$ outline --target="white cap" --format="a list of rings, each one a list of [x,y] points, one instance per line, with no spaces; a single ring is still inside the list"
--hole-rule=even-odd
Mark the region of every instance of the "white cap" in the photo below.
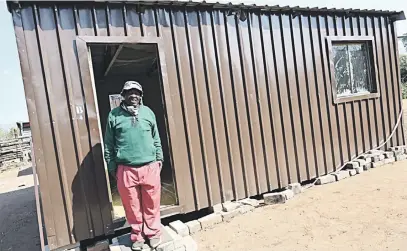
[[[143,95],[143,90],[141,85],[139,85],[141,84],[135,81],[128,81],[124,84],[121,94],[122,96],[124,92],[128,90],[134,89],[139,90]]]

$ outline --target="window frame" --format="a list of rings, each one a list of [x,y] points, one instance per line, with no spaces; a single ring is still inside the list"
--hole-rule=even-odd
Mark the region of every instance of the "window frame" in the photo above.
[[[380,85],[378,75],[376,54],[375,52],[376,50],[373,36],[327,36],[326,38],[328,47],[330,68],[333,99],[333,103],[337,104],[354,101],[361,100],[376,98],[380,98]],[[370,84],[376,88],[375,92],[369,93],[358,94],[344,95],[338,96],[337,91],[337,82],[335,76],[335,67],[334,60],[333,47],[335,42],[364,43],[370,43],[368,47],[368,57],[370,68],[370,76],[372,83]]]

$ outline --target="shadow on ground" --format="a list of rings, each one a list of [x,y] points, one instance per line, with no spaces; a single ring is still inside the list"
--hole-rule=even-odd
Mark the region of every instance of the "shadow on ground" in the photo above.
[[[3,193],[0,193],[0,251],[21,251],[25,250],[36,251],[41,251],[38,227],[34,189],[34,186],[22,189]]]

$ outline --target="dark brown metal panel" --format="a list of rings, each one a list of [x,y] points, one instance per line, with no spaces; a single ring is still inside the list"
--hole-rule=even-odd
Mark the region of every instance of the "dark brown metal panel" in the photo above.
[[[193,87],[193,82],[191,74],[191,60],[188,48],[189,48],[187,35],[186,31],[187,23],[186,17],[184,12],[176,10],[176,11],[171,12],[174,36],[174,39],[177,44],[177,64],[180,70],[179,73],[179,87],[182,93],[181,95],[184,100],[185,120],[185,128],[187,136],[188,147],[191,163],[190,163],[194,179],[194,186],[196,186],[195,194],[196,198],[196,209],[204,208],[208,206],[208,199],[207,183],[205,178],[203,157],[198,128],[198,125],[196,109],[196,98]]]
[[[377,141],[377,125],[375,117],[376,117],[375,106],[376,108],[376,100],[378,99],[369,99],[368,101],[367,99],[366,110],[366,114],[361,113],[363,117],[366,118],[367,123],[367,127],[365,127],[365,131],[368,131],[369,135],[369,144],[367,145],[367,149],[371,149],[376,145]],[[373,36],[373,34],[372,29],[368,29],[370,21],[368,23],[368,21],[367,17],[360,16],[359,19],[359,27],[361,34],[361,35],[372,36]]]
[[[31,64],[29,59],[30,51],[35,44],[30,44],[29,38],[33,36],[29,34],[31,33],[35,34],[33,23],[24,16],[32,16],[32,8],[24,8],[20,10],[12,10],[13,20],[17,43],[20,61],[21,69],[23,76],[23,80],[29,117],[32,131],[32,138],[34,146],[36,168],[38,169],[38,176],[41,183],[41,191],[40,189],[42,203],[46,205],[51,204],[52,198],[50,192],[49,183],[46,169],[45,156],[43,144],[48,142],[43,142],[41,134],[40,119],[38,112],[42,113],[38,108],[42,106],[37,97],[39,89],[40,88],[35,89],[34,84],[39,85],[38,80],[36,80],[35,73],[32,73]],[[55,245],[56,243],[54,220],[54,214],[51,207],[43,207],[43,214],[46,230],[49,236],[52,236],[49,241]]]
[[[125,24],[125,29],[127,36],[142,36],[142,30],[140,18],[140,14],[136,8],[136,5],[131,5],[125,4],[123,7],[124,16]],[[161,14],[160,17],[163,18],[163,14],[161,9],[160,12]],[[167,19],[162,19],[162,21],[166,20]],[[165,24],[169,25],[169,22]]]
[[[43,152],[43,159],[38,159],[37,163],[43,162],[47,167],[44,173],[40,170],[40,177],[41,191],[48,187],[48,190],[41,193],[49,194],[49,202],[52,206],[47,209],[51,216],[45,216],[45,221],[47,225],[47,231],[50,231],[49,236],[50,246],[55,247],[71,243],[70,232],[66,216],[66,206],[64,200],[63,184],[60,179],[58,154],[56,148],[56,141],[54,133],[54,119],[50,111],[49,100],[51,94],[48,88],[50,83],[45,81],[45,75],[43,61],[44,60],[40,55],[43,41],[39,40],[38,33],[41,28],[39,27],[37,11],[36,7],[26,7],[21,10],[22,14],[22,19],[28,59],[29,65],[31,72],[31,81],[29,84],[33,86],[34,94],[34,99],[36,103],[36,110],[40,132],[41,144]],[[44,188],[42,186],[43,183],[47,183]]]
[[[89,238],[107,233],[113,230],[109,228],[112,223],[112,211],[107,183],[107,174],[103,157],[102,148],[102,133],[96,96],[93,75],[93,67],[90,56],[90,49],[84,41],[76,38],[76,42],[82,87],[82,94],[85,102],[83,109],[83,119],[85,119],[88,132],[84,142],[83,143],[85,148],[88,143],[89,150],[85,152],[84,159],[80,160],[81,165],[80,176],[84,191],[89,207],[90,218],[87,219],[88,223]],[[109,9],[107,5],[102,4],[98,4],[92,9],[89,6],[89,10],[78,14],[83,16],[78,16],[77,19],[87,20],[88,29],[77,29],[77,35],[82,36],[90,35],[103,36],[109,35],[112,30],[114,33],[116,28],[109,28],[110,21],[108,13]],[[84,223],[84,219],[75,219],[80,228]],[[77,238],[83,239],[84,235]]]
[[[163,10],[158,11],[160,30],[164,41],[173,41],[170,43],[163,43],[163,49],[166,55],[166,60],[167,76],[169,84],[169,96],[171,100],[172,115],[171,115],[174,122],[174,128],[170,128],[169,132],[171,139],[171,143],[174,149],[182,149],[184,150],[173,151],[172,154],[176,176],[177,191],[179,203],[184,206],[184,210],[188,212],[191,211],[196,210],[196,200],[197,200],[195,191],[196,187],[196,183],[195,176],[191,172],[190,157],[188,152],[187,137],[185,126],[185,116],[186,116],[184,108],[185,103],[182,90],[179,87],[180,75],[177,65],[179,58],[177,58],[178,54],[177,39],[174,35],[173,30],[173,24],[170,13]],[[136,12],[128,11],[128,17],[136,21],[138,17]],[[139,36],[139,31],[136,31],[137,36]]]
[[[276,143],[275,149],[277,149],[278,161],[277,166],[279,170],[280,178],[279,186],[283,187],[290,183],[289,173],[288,151],[292,154],[293,144],[291,132],[289,130],[290,126],[289,119],[288,101],[289,97],[287,97],[285,68],[281,61],[283,58],[283,43],[281,30],[280,15],[270,15],[270,22],[271,29],[270,34],[270,41],[271,45],[267,47],[273,48],[273,53],[269,53],[266,61],[270,70],[269,75],[270,78],[274,75],[275,79],[270,79],[272,94],[271,98],[273,105],[276,109],[275,121]],[[269,39],[267,36],[267,44]],[[291,154],[290,158],[293,160]]]
[[[318,31],[312,27],[311,16],[301,16],[300,23],[302,39],[302,50],[303,56],[306,91],[308,106],[308,110],[305,116],[309,116],[310,126],[311,138],[306,140],[313,149],[312,153],[315,161],[315,165],[310,165],[309,174],[310,178],[324,174],[324,168],[326,165],[323,139],[321,137],[323,133],[321,117],[321,107],[319,95],[320,91],[318,84],[318,74],[321,70],[321,67],[317,68],[315,66],[315,61],[314,57],[315,53],[320,53],[319,51],[315,52],[314,44],[318,45],[317,40],[318,34],[314,37],[313,31]],[[324,141],[329,141],[329,136]]]
[[[86,196],[84,187],[87,181],[80,175],[84,172],[82,169],[82,162],[90,150],[89,141],[79,135],[88,135],[87,124],[83,115],[77,113],[76,109],[83,111],[84,106],[82,88],[77,62],[77,54],[75,49],[72,49],[76,39],[76,22],[79,22],[75,17],[78,17],[78,11],[83,13],[84,9],[74,9],[70,7],[58,7],[55,12],[57,27],[56,31],[58,36],[61,49],[61,59],[65,82],[65,87],[69,101],[70,114],[72,131],[72,137],[74,141],[76,157],[75,159],[76,163],[65,169],[74,175],[69,177],[68,184],[70,184],[72,206],[74,237],[77,239],[89,238],[90,234],[89,229],[91,229],[90,219],[89,202]],[[84,27],[83,18],[80,22],[81,26]]]
[[[268,80],[267,71],[264,57],[266,52],[272,53],[271,48],[269,47],[265,48],[264,35],[269,36],[270,32],[269,22],[266,15],[254,13],[250,15],[251,29],[251,46],[253,49],[253,71],[255,72],[256,80],[256,90],[259,107],[259,111],[261,127],[261,131],[260,131],[264,162],[263,166],[259,165],[257,171],[258,171],[260,192],[265,192],[270,190],[274,187],[278,186],[278,179],[275,162],[275,150],[273,145],[274,135],[272,124],[274,120],[272,117],[271,106],[271,102],[269,98],[270,92],[270,87],[267,82]],[[268,26],[264,31],[264,25]],[[267,24],[262,24],[264,20]]]
[[[281,31],[283,38],[283,58],[285,66],[286,82],[285,88],[287,92],[287,98],[288,117],[285,129],[292,135],[292,147],[287,147],[289,166],[288,165],[289,182],[296,182],[301,180],[299,163],[305,163],[304,152],[300,149],[305,149],[301,138],[302,124],[300,120],[300,110],[298,96],[299,94],[297,86],[296,71],[296,66],[294,60],[294,53],[292,33],[292,17],[289,15],[280,15]]]
[[[299,121],[295,123],[301,125],[298,136],[302,142],[302,145],[298,145],[298,152],[303,152],[303,154],[299,154],[299,164],[298,168],[299,172],[299,180],[307,180],[316,177],[315,171],[316,167],[316,154],[314,144],[315,137],[312,130],[312,114],[311,107],[310,86],[308,82],[307,67],[309,67],[305,58],[304,38],[303,29],[303,24],[302,22],[303,16],[292,17],[291,23],[293,50],[293,59],[295,66],[295,71],[299,111]],[[313,88],[311,92],[316,93]],[[305,49],[309,51],[309,48]]]
[[[353,130],[354,126],[353,125],[354,121],[352,119],[353,103],[346,103],[338,104],[338,127],[344,144],[342,144],[343,154],[343,162],[350,160],[354,154],[355,150],[355,146],[354,142],[355,140]],[[350,35],[349,19],[342,16],[336,16],[335,23],[336,36],[345,36]]]
[[[387,115],[388,113],[386,105],[387,105],[387,98],[386,81],[387,83],[385,68],[385,63],[383,55],[382,33],[381,30],[381,22],[380,17],[374,17],[372,27],[373,25],[373,30],[376,43],[377,57],[378,70],[379,80],[379,86],[381,94],[381,98],[379,100],[380,114],[379,119],[381,119],[382,125],[380,128],[379,140],[378,145],[379,145],[385,141],[388,134],[389,134],[390,128],[389,121]],[[386,146],[381,149],[384,149],[388,146]]]
[[[54,6],[40,6],[35,12],[38,27],[37,34],[39,41],[39,49],[42,56],[42,64],[45,84],[48,92],[48,102],[50,114],[53,121],[54,146],[57,152],[56,156],[57,160],[58,175],[56,180],[62,185],[63,206],[66,211],[65,223],[69,232],[73,227],[73,216],[71,197],[72,199],[71,185],[76,175],[76,170],[67,167],[77,166],[75,147],[72,136],[71,117],[71,112],[69,98],[66,93],[65,78],[62,67],[60,50],[59,45],[59,40],[57,36],[54,10]],[[60,225],[62,222],[58,222]]]
[[[318,116],[320,123],[318,126],[314,126],[316,140],[317,153],[319,152],[318,148],[323,152],[323,162],[319,160],[317,170],[319,175],[328,173],[328,167],[333,170],[334,164],[334,154],[332,142],[332,134],[330,133],[332,129],[330,125],[330,116],[329,109],[330,105],[327,100],[325,83],[330,81],[326,71],[328,69],[324,66],[328,63],[324,61],[325,43],[320,30],[321,24],[321,19],[322,19],[322,26],[325,27],[325,20],[321,18],[319,17],[309,16],[310,21],[309,22],[310,32],[309,36],[310,40],[310,45],[307,47],[311,48],[311,56],[307,56],[307,60],[311,60],[308,57],[312,57],[315,80],[309,78],[311,82],[315,81],[315,92],[318,110]],[[318,136],[320,138],[320,142],[318,145]],[[305,39],[305,45],[307,45],[307,39]]]
[[[365,130],[364,123],[362,122],[367,121],[361,117],[362,109],[362,107],[366,108],[366,104],[367,100],[358,100],[353,102],[352,101],[353,108],[352,117],[354,129],[354,133],[355,153],[355,157],[358,155],[363,153],[365,148]],[[358,22],[359,18],[357,17],[349,17],[350,32],[351,36],[360,36],[358,26]]]
[[[382,138],[383,132],[383,122],[382,117],[383,115],[381,111],[380,102],[381,98],[379,99],[373,99],[373,109],[372,111],[375,123],[373,125],[375,129],[374,131],[375,133],[374,137],[375,141],[372,142],[372,146],[376,147],[380,145],[380,139]],[[372,17],[367,17],[365,18],[366,22],[366,26],[367,34],[373,36],[375,35],[374,23],[374,18]],[[375,51],[372,53],[375,53],[377,59],[376,66],[377,64],[378,73],[378,77],[379,83],[378,81],[379,89],[381,84],[380,80],[380,76],[381,74],[379,66],[380,66],[377,51],[378,42],[375,38]]]
[[[217,178],[212,178],[213,184],[219,186],[219,197],[214,193],[214,203],[219,203],[218,198],[222,201],[228,201],[234,199],[233,191],[229,169],[230,164],[229,162],[227,142],[225,131],[224,119],[224,109],[222,93],[220,86],[221,80],[220,82],[219,61],[218,63],[219,55],[217,40],[215,42],[214,29],[216,24],[213,21],[213,13],[206,11],[202,11],[199,13],[200,23],[201,41],[206,84],[209,110],[212,132],[210,132],[213,139],[213,157],[216,158],[216,165],[207,167],[211,170],[211,174]],[[213,175],[216,173],[217,177]]]
[[[369,109],[370,104],[372,104],[371,99],[366,99],[368,100],[362,100],[359,104],[360,117],[359,118],[361,121],[362,136],[363,146],[357,150],[364,152],[370,149],[371,149],[371,141],[372,143],[371,130],[372,130],[371,125],[372,119],[370,115],[371,115],[371,111]],[[353,30],[354,30],[353,34],[357,36],[363,36],[367,35],[366,30],[365,23],[364,19],[360,16],[358,16],[352,19],[353,23]]]
[[[389,136],[392,131],[395,124],[395,119],[393,101],[394,95],[393,91],[393,87],[394,87],[392,78],[390,57],[388,49],[389,49],[389,43],[387,35],[387,22],[385,18],[381,17],[380,20],[380,25],[382,45],[381,49],[383,54],[383,59],[384,75],[385,81],[382,86],[386,89],[382,94],[385,95],[385,99],[387,99],[384,104],[385,108],[387,108],[385,111],[386,118],[389,126],[386,135],[385,139]],[[386,149],[391,146],[395,146],[395,137],[392,137],[390,141],[386,145]]]
[[[238,138],[239,156],[240,157],[241,169],[233,167],[235,176],[238,198],[243,198],[248,196],[248,184],[246,170],[248,164],[252,163],[252,158],[248,132],[247,111],[244,93],[244,89],[242,77],[241,56],[239,50],[239,39],[237,33],[237,23],[235,15],[229,16],[225,16],[225,26],[227,29],[227,39],[229,56],[229,60],[231,76],[231,84],[232,82],[231,90],[233,94],[233,101],[235,105],[235,116],[234,120],[236,129]]]
[[[334,17],[330,16],[324,17],[319,17],[319,25],[321,45],[321,50],[323,65],[325,69],[324,72],[324,77],[326,86],[325,91],[326,91],[325,96],[327,107],[328,120],[330,133],[331,137],[332,147],[332,153],[334,165],[333,167],[328,167],[328,172],[330,172],[329,168],[332,168],[334,170],[342,165],[343,161],[343,155],[342,144],[346,144],[346,140],[343,140],[340,128],[339,129],[338,112],[340,106],[334,104],[333,99],[331,79],[330,72],[329,57],[329,53],[327,49],[327,42],[325,37],[335,35],[334,21]]]
[[[346,133],[346,129],[345,114],[345,103],[334,104],[332,100],[332,89],[334,84],[332,80],[333,76],[331,76],[331,69],[330,68],[329,75],[329,80],[330,78],[329,84],[327,87],[327,92],[328,98],[331,98],[330,103],[331,112],[333,112],[335,116],[335,122],[332,123],[333,128],[332,129],[336,131],[336,136],[333,137],[334,142],[334,146],[339,146],[339,159],[336,164],[335,169],[345,162],[349,155]],[[330,36],[334,36],[338,35],[338,30],[336,26],[338,20],[341,21],[339,17],[333,16],[327,16],[327,34]],[[329,51],[327,51],[327,57],[329,61]],[[330,65],[327,66],[330,67]]]
[[[253,56],[252,52],[251,29],[250,18],[248,18],[244,21],[236,20],[238,28],[238,32],[242,72],[242,80],[247,112],[247,120],[243,119],[241,122],[248,125],[248,129],[247,133],[249,137],[248,146],[244,150],[245,155],[252,155],[252,160],[245,165],[245,173],[248,186],[248,194],[260,193],[260,186],[258,169],[264,167],[264,160],[261,133],[260,122],[261,114],[258,105],[256,72],[255,74],[254,69]],[[247,130],[245,126],[242,130]],[[245,13],[246,17],[249,13]]]
[[[143,36],[150,37],[158,37],[158,30],[156,24],[156,16],[153,8],[147,8],[141,15],[141,22],[142,26]]]
[[[217,62],[219,69],[219,86],[224,116],[224,120],[225,132],[227,140],[227,147],[229,156],[229,167],[224,167],[225,172],[231,177],[232,190],[234,198],[243,198],[245,195],[244,187],[241,181],[242,177],[241,173],[242,165],[240,154],[238,132],[236,125],[236,109],[232,82],[233,80],[232,69],[231,54],[229,44],[229,40],[228,29],[226,23],[226,16],[224,12],[220,11],[214,11],[213,14],[214,32],[214,36],[216,40],[217,48]],[[229,173],[225,170],[229,168]]]
[[[210,206],[220,202],[220,195],[219,178],[217,172],[217,165],[214,147],[214,142],[212,133],[213,129],[211,122],[211,116],[212,112],[209,108],[208,102],[212,102],[208,98],[208,90],[206,84],[207,82],[204,70],[200,29],[201,24],[198,18],[198,12],[194,11],[187,11],[186,14],[187,23],[189,24],[187,30],[189,52],[191,63],[191,72],[193,88],[196,105],[195,109],[197,114],[199,135],[202,152],[204,173],[206,182],[208,197],[208,202]]]

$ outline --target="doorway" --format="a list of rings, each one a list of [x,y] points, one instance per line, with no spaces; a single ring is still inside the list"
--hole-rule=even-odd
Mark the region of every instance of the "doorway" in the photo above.
[[[162,145],[164,157],[164,161],[161,176],[162,187],[161,200],[161,207],[164,208],[173,206],[178,204],[178,200],[175,185],[173,168],[171,165],[168,132],[168,125],[166,115],[160,68],[157,44],[149,43],[94,43],[89,45],[92,63],[91,71],[93,72],[95,90],[102,136],[102,141],[105,134],[106,123],[109,112],[114,108],[120,105],[122,98],[120,95],[124,83],[129,80],[134,80],[138,82],[142,85],[144,93],[143,98],[143,104],[147,106],[155,113]],[[110,185],[110,192],[113,211],[113,221],[119,220],[125,217],[124,210],[117,189],[116,181],[109,176],[108,184]]]

